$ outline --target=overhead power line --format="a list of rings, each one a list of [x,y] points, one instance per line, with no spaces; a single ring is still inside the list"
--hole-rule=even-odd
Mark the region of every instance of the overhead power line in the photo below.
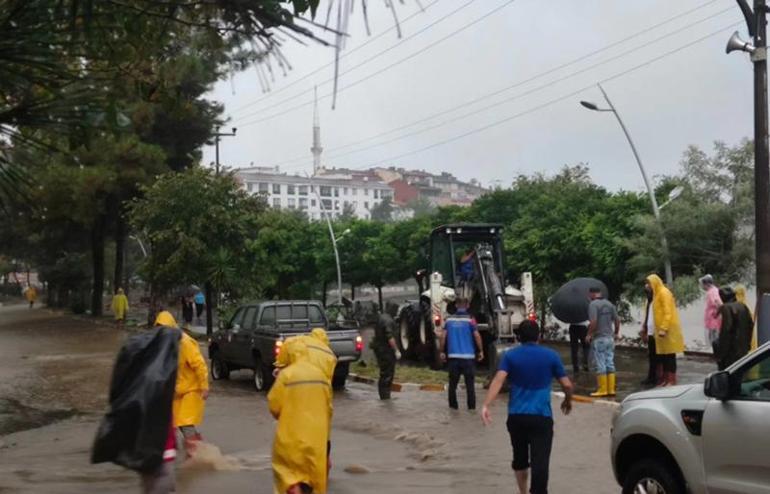
[[[418,130],[358,149],[339,153],[332,153],[329,158],[337,158],[361,152],[430,131],[497,107],[501,104],[508,103],[548,88],[559,83],[587,72],[603,65],[616,61],[668,38],[681,34],[682,30],[665,34],[607,59],[598,62],[549,82],[475,110]],[[616,46],[621,43],[638,36],[639,33],[646,32],[653,28],[648,28],[640,32],[573,60],[496,91],[487,94],[465,103],[441,111],[424,118],[349,144],[329,149],[331,151],[344,149],[388,135],[420,124],[488,99],[546,76]],[[681,29],[689,29],[725,13],[734,11],[734,8],[728,8],[689,24]],[[304,156],[272,164],[271,166],[278,166],[288,163],[307,160],[307,156]],[[306,166],[302,164],[295,167]]]
[[[517,0],[506,0],[505,2],[478,18],[453,31],[447,35],[404,57],[386,66],[379,70],[338,89],[337,94],[356,86],[390,69],[416,57],[422,54],[441,43],[451,38],[491,16]],[[314,99],[311,99],[306,102],[282,110],[278,113],[275,113],[265,117],[239,124],[241,128],[276,118],[287,114],[288,113],[314,104]],[[287,99],[265,108],[257,112],[236,119],[234,122],[239,122],[243,119],[265,110],[273,108],[293,99]],[[333,97],[334,92],[331,92],[317,98],[321,100]]]
[[[304,75],[288,84],[266,94],[259,98],[233,109],[234,114],[246,108],[253,106],[282,92],[326,69],[335,65],[335,61],[332,61]],[[339,61],[360,50],[389,33],[397,29],[398,24],[395,24],[389,28],[370,38],[365,42],[349,50],[342,51],[339,57]],[[441,0],[436,0],[423,7],[421,11],[417,11],[399,22],[402,25],[426,11]]]
[[[592,84],[569,93],[508,117],[495,121],[489,124],[423,147],[380,160],[365,166],[358,167],[352,169],[363,169],[373,167],[432,149],[447,144],[454,142],[501,125],[526,115],[530,114],[577,95],[596,86]],[[679,47],[668,51],[633,67],[596,82],[605,83],[619,78],[686,49],[724,32],[733,29],[743,24],[743,19]]]

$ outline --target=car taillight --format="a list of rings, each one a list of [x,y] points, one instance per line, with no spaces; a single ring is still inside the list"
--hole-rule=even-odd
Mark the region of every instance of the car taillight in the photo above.
[[[440,314],[436,314],[433,319],[434,325],[435,326],[441,326],[441,316]]]
[[[277,357],[279,355],[283,342],[282,340],[278,340],[275,342],[274,351],[275,357]]]
[[[361,352],[363,349],[363,339],[359,334],[355,339],[355,344],[356,352]]]
[[[537,314],[534,312],[530,312],[528,316],[528,319],[531,321],[536,322],[537,320]]]

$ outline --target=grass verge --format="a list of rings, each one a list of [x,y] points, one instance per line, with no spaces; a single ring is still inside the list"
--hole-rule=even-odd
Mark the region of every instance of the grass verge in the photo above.
[[[443,370],[432,370],[431,368],[397,364],[394,382],[402,383],[431,384],[446,384],[448,380],[447,372]],[[350,371],[363,377],[367,377],[376,379],[379,378],[379,368],[375,362],[359,362],[351,366]],[[481,382],[480,378],[477,371],[476,381]]]

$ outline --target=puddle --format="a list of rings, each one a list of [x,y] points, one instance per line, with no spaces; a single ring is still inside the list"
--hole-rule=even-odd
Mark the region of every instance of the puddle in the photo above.
[[[198,444],[195,455],[187,459],[182,463],[181,468],[186,470],[205,471],[257,471],[271,469],[271,461],[269,457],[265,457],[226,455],[222,453],[219,447],[207,442],[202,442]],[[185,454],[181,450],[180,454]]]
[[[78,413],[74,410],[58,409],[48,410],[40,409],[27,406],[16,400],[12,399],[0,398],[0,436],[22,431],[41,427],[62,420],[75,416]]]

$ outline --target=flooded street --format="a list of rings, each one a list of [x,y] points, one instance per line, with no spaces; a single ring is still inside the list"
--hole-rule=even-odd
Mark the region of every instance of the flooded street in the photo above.
[[[112,361],[126,334],[95,323],[38,309],[31,311],[22,306],[0,307],[0,492],[29,493],[138,492],[137,475],[112,465],[90,465],[89,458],[91,443],[105,406]],[[392,402],[379,402],[374,387],[351,383],[345,391],[336,393],[332,453],[333,466],[329,492],[425,493],[512,492],[514,487],[509,440],[505,427],[505,401],[499,400],[494,407],[494,424],[484,429],[476,412],[448,410],[443,393],[421,392],[395,393]],[[202,431],[205,439],[220,448],[224,457],[216,458],[222,470],[178,465],[179,493],[230,492],[271,493],[270,452],[274,426],[264,396],[253,391],[250,372],[234,372],[230,380],[213,383]],[[612,407],[576,403],[572,416],[557,415],[551,470],[551,492],[615,493],[619,490],[612,477],[608,449]]]

